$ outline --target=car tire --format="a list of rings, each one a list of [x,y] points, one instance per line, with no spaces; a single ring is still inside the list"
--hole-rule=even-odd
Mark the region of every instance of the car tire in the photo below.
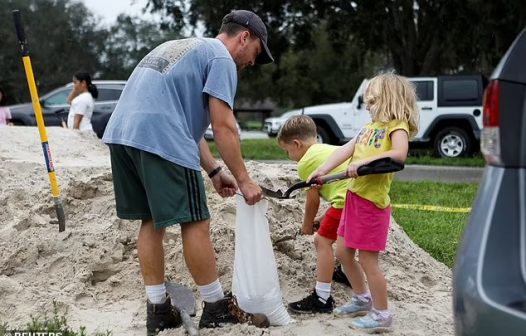
[[[331,143],[331,139],[328,132],[326,131],[324,127],[321,126],[317,126],[317,143],[322,143],[329,144]]]
[[[435,156],[445,158],[465,157],[470,154],[473,146],[472,139],[464,129],[456,127],[447,127],[437,133],[434,142],[434,150]]]

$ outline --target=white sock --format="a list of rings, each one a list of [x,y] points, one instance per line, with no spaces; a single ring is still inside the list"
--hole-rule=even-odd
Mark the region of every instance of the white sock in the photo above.
[[[164,283],[157,285],[149,285],[145,286],[146,294],[149,301],[153,304],[157,304],[164,303],[166,299],[166,288]]]
[[[355,294],[355,298],[356,297],[362,302],[368,302],[372,300],[369,292],[366,292],[362,294]]]
[[[202,286],[198,286],[199,291],[201,295],[203,301],[210,303],[213,303],[218,301],[224,298],[224,293],[221,284],[217,278],[215,281],[207,285]]]
[[[325,283],[317,281],[316,283],[315,290],[318,296],[323,299],[326,300],[328,299],[331,293],[331,283]]]
[[[379,317],[383,320],[385,320],[389,318],[392,314],[388,309],[383,310],[379,310],[375,308],[372,309],[379,315]]]

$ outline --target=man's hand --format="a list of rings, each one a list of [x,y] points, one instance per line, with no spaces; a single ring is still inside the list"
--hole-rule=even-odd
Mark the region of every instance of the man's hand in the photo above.
[[[262,189],[255,182],[250,179],[246,181],[248,182],[240,183],[239,188],[245,200],[248,205],[253,205],[261,200],[262,196]]]
[[[221,171],[213,177],[211,181],[217,193],[223,197],[230,197],[235,195],[237,188],[237,184],[235,180],[231,175]]]

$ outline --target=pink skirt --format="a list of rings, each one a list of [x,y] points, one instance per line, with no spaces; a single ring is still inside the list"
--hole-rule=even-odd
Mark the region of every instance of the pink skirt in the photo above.
[[[347,193],[346,200],[337,234],[344,238],[345,246],[353,249],[369,251],[383,251],[386,247],[391,214],[391,206],[384,209],[379,209],[374,203],[348,191]]]

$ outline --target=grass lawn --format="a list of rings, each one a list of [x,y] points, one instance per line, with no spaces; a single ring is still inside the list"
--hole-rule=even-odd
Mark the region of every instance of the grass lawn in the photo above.
[[[446,209],[437,208],[439,211],[422,210],[416,207],[402,208],[397,208],[396,205],[424,205],[448,208],[470,208],[474,200],[478,189],[478,184],[468,183],[462,183],[448,184],[432,182],[407,182],[393,181],[390,194],[393,206],[392,215],[396,221],[404,230],[412,240],[436,259],[442,262],[451,268],[454,263],[455,256],[463,230],[469,216],[469,212],[451,212]]]

